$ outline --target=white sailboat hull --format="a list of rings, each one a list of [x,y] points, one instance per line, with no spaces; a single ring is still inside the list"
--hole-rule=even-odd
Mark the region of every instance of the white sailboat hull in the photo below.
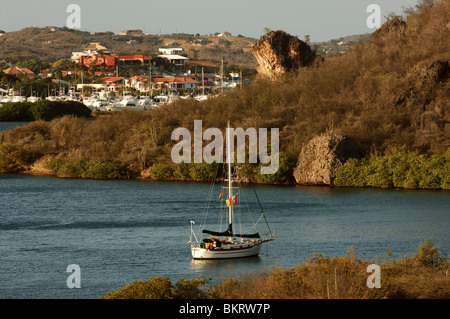
[[[247,257],[256,256],[259,254],[261,248],[262,242],[254,244],[245,244],[237,246],[218,248],[213,248],[211,249],[194,246],[191,249],[192,255],[194,259],[226,259]]]

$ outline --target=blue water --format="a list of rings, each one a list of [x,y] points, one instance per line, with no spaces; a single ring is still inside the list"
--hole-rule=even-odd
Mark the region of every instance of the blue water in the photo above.
[[[303,262],[316,252],[328,256],[344,255],[352,245],[358,256],[376,261],[377,257],[385,258],[390,246],[394,258],[415,253],[424,239],[432,239],[438,248],[450,253],[450,191],[373,189],[347,189],[343,188],[257,185],[256,190],[276,239],[263,247],[259,256],[254,258],[216,261],[192,261],[188,244],[191,218],[200,224],[210,187],[210,183],[84,180],[14,175],[0,175],[0,298],[96,298],[136,280],[147,279],[153,276],[167,276],[174,282],[180,278],[191,278],[203,275],[218,280],[234,275],[256,270],[268,270],[274,265],[290,267]],[[78,264],[81,271],[81,288],[68,289],[66,281],[70,273],[66,272],[67,265]],[[257,205],[252,197],[253,187],[244,187],[245,193],[249,200],[249,205]]]
[[[4,131],[21,126],[23,126],[28,124],[31,122],[0,122],[0,132],[3,131]]]

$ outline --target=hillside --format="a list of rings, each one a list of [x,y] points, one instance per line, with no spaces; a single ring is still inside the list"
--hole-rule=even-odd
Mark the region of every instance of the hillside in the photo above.
[[[191,165],[191,170],[173,164],[170,153],[175,142],[171,140],[171,132],[179,126],[192,130],[195,119],[202,119],[204,128],[213,127],[224,128],[229,119],[234,127],[280,128],[280,171],[273,176],[258,176],[257,164],[242,167],[240,177],[260,182],[289,182],[300,151],[314,137],[329,131],[352,137],[358,145],[358,151],[351,155],[355,158],[366,157],[374,158],[409,153],[442,155],[439,160],[445,173],[450,171],[448,162],[450,142],[450,8],[450,0],[427,1],[419,5],[414,12],[409,12],[406,21],[399,17],[391,18],[370,37],[370,41],[355,46],[347,54],[331,57],[311,67],[303,67],[273,82],[261,79],[237,89],[200,103],[192,100],[181,100],[142,114],[123,112],[89,121],[75,118],[64,118],[48,122],[37,122],[2,135],[3,142],[31,153],[35,159],[45,160],[45,156],[57,156],[65,161],[77,160],[82,158],[117,161],[127,166],[138,176],[158,178],[179,178],[206,179],[210,177],[209,166]],[[426,164],[433,170],[434,161]]]
[[[225,38],[209,35],[178,34],[162,35],[120,35],[109,32],[91,32],[74,30],[66,28],[51,27],[41,28],[29,27],[19,31],[9,32],[0,37],[0,60],[15,62],[33,59],[44,62],[52,63],[60,59],[69,59],[73,52],[82,50],[83,46],[91,42],[98,42],[117,53],[155,55],[160,47],[183,47],[191,60],[191,65],[204,65],[219,69],[222,57],[226,65],[235,65],[242,68],[255,69],[255,60],[250,50],[256,39],[242,36],[234,36]],[[355,35],[318,43],[311,43],[312,47],[323,56],[333,55],[348,51],[349,47],[361,41],[367,41],[370,35]]]
[[[205,36],[185,34],[158,35],[118,35],[111,32],[104,32],[100,33],[81,31],[65,28],[52,27],[40,28],[29,27],[16,32],[9,32],[0,37],[0,59],[16,62],[34,58],[38,60],[51,63],[59,59],[69,59],[74,51],[81,51],[85,45],[91,42],[97,42],[119,54],[137,54],[156,55],[160,47],[183,47],[187,52],[190,58],[198,60],[206,60],[218,62],[223,58],[225,63],[238,65],[247,68],[254,68],[254,60],[249,50],[255,40],[250,38],[240,36],[224,38],[213,36]]]

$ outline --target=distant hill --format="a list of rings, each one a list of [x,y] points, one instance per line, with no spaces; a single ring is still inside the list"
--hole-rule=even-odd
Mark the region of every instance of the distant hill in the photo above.
[[[359,35],[352,35],[339,38],[324,42],[318,42],[310,43],[311,47],[316,50],[316,54],[327,57],[340,54],[345,53],[353,46],[360,43],[368,42],[370,39],[370,34],[361,34]]]
[[[223,37],[187,34],[182,33],[166,35],[150,35],[139,34],[119,35],[112,32],[92,32],[75,30],[64,27],[47,27],[41,28],[29,27],[18,31],[8,32],[0,37],[0,60],[15,62],[33,59],[51,63],[57,60],[70,58],[73,51],[81,51],[85,45],[91,42],[98,42],[116,53],[156,55],[160,47],[182,47],[195,64],[209,66],[219,66],[223,57],[225,65],[235,65],[243,68],[254,69],[256,62],[250,51],[251,47],[257,39],[241,36]],[[369,35],[354,35],[319,43],[311,43],[312,47],[316,49],[318,54],[325,56],[346,52],[350,46],[360,41],[365,41],[369,40]]]
[[[250,50],[251,45],[257,40],[241,36],[224,38],[213,36],[204,36],[188,34],[154,35],[135,34],[125,35],[118,35],[111,32],[91,32],[74,30],[66,27],[49,27],[41,28],[29,27],[19,31],[9,32],[0,37],[0,60],[16,62],[34,58],[46,62],[53,62],[59,59],[67,59],[71,57],[73,51],[81,51],[86,43],[97,42],[119,54],[137,54],[156,55],[161,47],[183,47],[191,59],[220,62],[223,57],[226,64],[233,64],[248,68],[253,68],[255,63]]]

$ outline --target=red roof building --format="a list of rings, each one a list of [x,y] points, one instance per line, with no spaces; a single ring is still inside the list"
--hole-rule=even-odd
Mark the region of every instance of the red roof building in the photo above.
[[[165,88],[165,86],[170,89],[194,89],[197,87],[198,81],[194,80],[192,77],[186,76],[165,77],[161,77],[155,76],[152,81],[155,84],[160,88]]]
[[[101,79],[104,87],[111,91],[115,91],[119,88],[123,87],[123,83],[124,77],[119,77],[109,76]]]
[[[109,67],[114,67],[117,65],[117,61],[116,57],[107,55],[99,54],[91,54],[87,55],[82,55],[77,57],[77,62],[82,64],[87,67],[89,67],[93,62],[96,66]]]
[[[20,75],[22,74],[27,76],[28,77],[34,77],[34,72],[33,72],[27,68],[21,67],[17,67],[16,66],[3,70],[4,75],[5,74],[14,75]]]
[[[146,65],[150,64],[151,59],[152,58],[144,55],[118,55],[112,56],[108,55],[104,55],[100,53],[101,54],[87,54],[78,56],[76,59],[77,62],[82,64],[88,68],[94,62],[96,66],[109,67],[114,67],[118,64],[133,65]]]
[[[118,59],[119,63],[123,64],[136,65],[146,65],[150,64],[151,59],[152,58],[144,55],[115,55],[117,56],[113,56]]]

